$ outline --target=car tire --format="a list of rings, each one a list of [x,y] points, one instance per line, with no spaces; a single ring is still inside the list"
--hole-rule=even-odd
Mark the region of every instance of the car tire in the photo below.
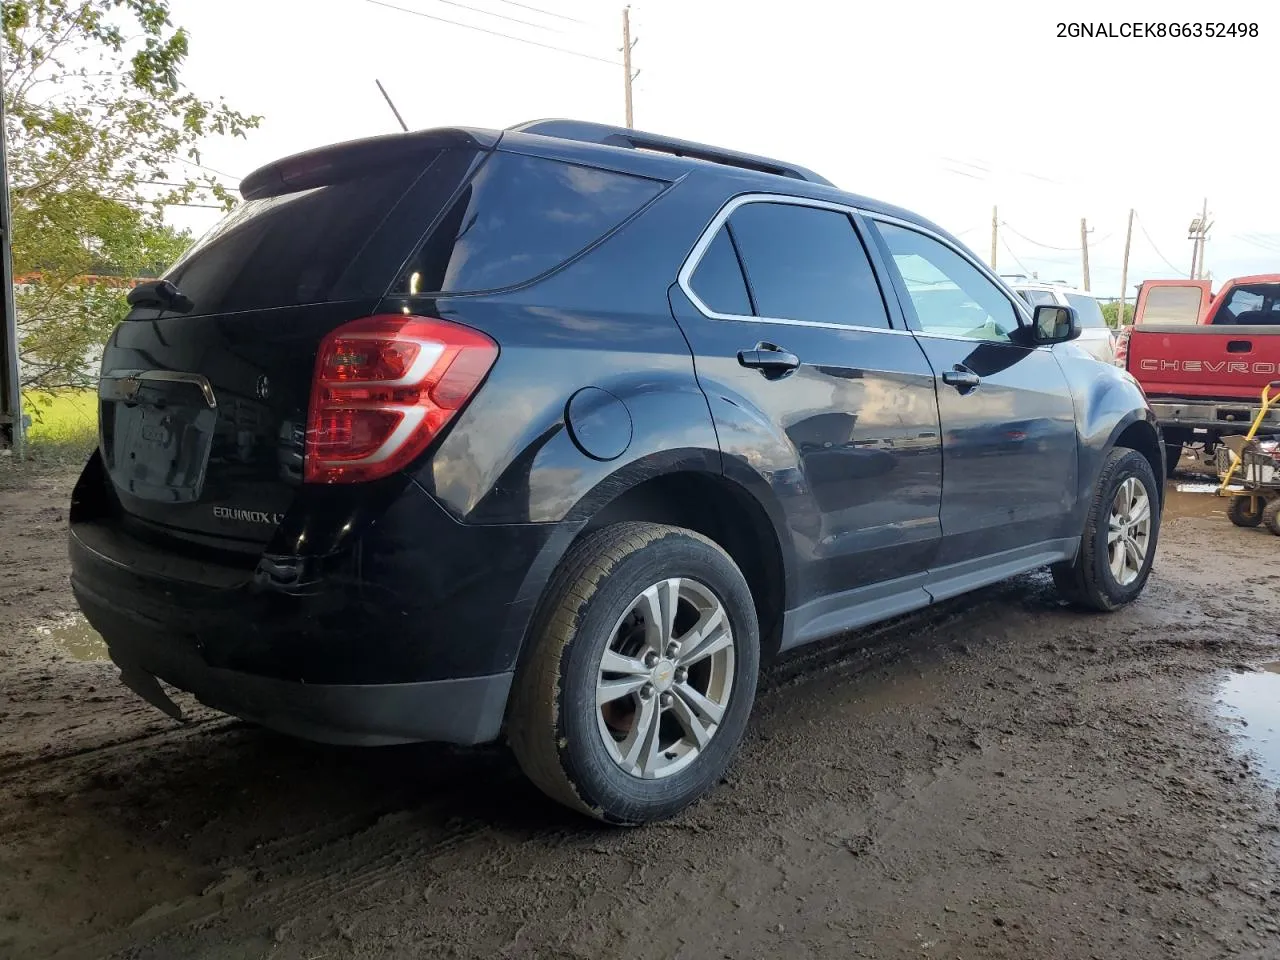
[[[545,794],[573,809],[611,824],[636,825],[669,818],[708,792],[723,776],[743,735],[754,700],[760,659],[759,629],[751,591],[734,561],[714,542],[685,528],[625,521],[593,532],[571,549],[546,590],[528,652],[518,672],[507,721],[507,738],[523,771]],[[702,642],[675,652],[664,636],[689,645],[703,632]],[[606,653],[612,666],[624,666],[623,672],[606,670]],[[675,609],[674,617],[650,614]],[[624,696],[600,700],[625,688]],[[716,650],[696,661],[699,651]]]
[[[1228,506],[1227,515],[1231,522],[1238,527],[1251,528],[1259,526],[1263,521],[1264,511],[1261,498],[1250,496],[1234,496]]]
[[[1276,536],[1280,536],[1280,497],[1270,500],[1262,513],[1261,522],[1270,532]]]
[[[1133,601],[1143,590],[1149,577],[1157,546],[1161,516],[1159,487],[1150,464],[1140,452],[1117,447],[1107,456],[1099,476],[1076,558],[1073,562],[1056,564],[1051,569],[1055,584],[1063,597],[1078,606],[1102,612],[1113,611]],[[1146,525],[1141,524],[1142,502],[1146,505]],[[1117,530],[1123,532],[1112,539]]]

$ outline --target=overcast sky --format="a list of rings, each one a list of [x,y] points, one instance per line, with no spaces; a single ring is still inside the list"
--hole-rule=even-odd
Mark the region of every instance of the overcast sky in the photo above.
[[[783,158],[813,168],[844,189],[903,205],[936,220],[989,260],[993,203],[1001,221],[997,269],[1081,282],[1080,218],[1089,220],[1092,290],[1117,297],[1127,212],[1137,208],[1129,281],[1186,274],[1192,257],[1187,227],[1207,196],[1214,225],[1206,259],[1216,283],[1234,275],[1280,271],[1280,191],[1275,190],[1277,142],[1268,133],[1276,105],[1275,65],[1280,59],[1280,5],[1271,0],[1235,2],[946,2],[634,0],[636,127]],[[235,179],[280,156],[329,142],[398,130],[373,81],[383,81],[411,129],[451,124],[497,128],[552,115],[620,124],[623,120],[622,67],[605,62],[619,57],[622,4],[601,0],[385,0],[435,19],[356,0],[172,0],[173,19],[193,35],[184,81],[201,96],[223,95],[236,108],[265,117],[247,140],[209,142],[203,162]],[[1243,39],[1058,39],[1057,22],[1068,16],[1077,21],[1258,22],[1259,37]],[[585,54],[581,57],[443,22],[451,20]],[[174,218],[198,231],[212,223],[207,211],[184,210]]]

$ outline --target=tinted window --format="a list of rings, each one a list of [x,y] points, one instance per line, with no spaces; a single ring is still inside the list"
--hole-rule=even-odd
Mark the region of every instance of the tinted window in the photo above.
[[[485,162],[405,269],[396,292],[470,292],[503,288],[527,282],[559,266],[614,229],[667,186],[662,182],[540,158],[498,152]]]
[[[889,327],[886,309],[868,258],[848,216],[835,211],[781,203],[747,203],[732,214],[730,223],[755,300],[756,312],[762,317],[878,327]]]
[[[923,332],[985,340],[1008,341],[1010,332],[1018,326],[1017,316],[1011,301],[976,267],[949,247],[921,233],[889,224],[876,223],[901,276]]]
[[[305,304],[343,298],[342,281],[347,270],[392,209],[424,172],[424,163],[420,159],[316,188],[243,202],[187,252],[166,275],[194,302],[193,315],[199,315]],[[387,288],[409,245],[402,247],[382,279],[380,293]],[[446,185],[445,198],[457,187],[457,177]]]
[[[1215,323],[1238,323],[1246,325],[1280,325],[1280,284],[1257,284],[1249,286],[1239,286],[1232,289],[1226,300],[1218,310],[1214,319]]]
[[[751,316],[752,312],[750,300],[739,260],[726,226],[721,228],[699,262],[691,280],[693,290],[708,308],[715,313],[742,316]]]
[[[1107,326],[1103,313],[1097,301],[1091,297],[1068,293],[1065,296],[1069,305],[1076,309],[1082,328],[1103,328]]]

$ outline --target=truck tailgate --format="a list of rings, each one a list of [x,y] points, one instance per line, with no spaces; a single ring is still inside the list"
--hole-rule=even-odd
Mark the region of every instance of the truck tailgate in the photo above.
[[[1256,399],[1265,385],[1280,376],[1280,326],[1207,325],[1163,324],[1135,325],[1129,337],[1127,366],[1149,396],[1170,396],[1187,398]]]

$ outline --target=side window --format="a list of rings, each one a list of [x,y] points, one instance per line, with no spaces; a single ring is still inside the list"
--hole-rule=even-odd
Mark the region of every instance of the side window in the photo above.
[[[919,232],[878,221],[877,227],[900,273],[923,332],[983,340],[1009,342],[1009,333],[1018,327],[1017,314],[1011,301],[979,270],[949,247]]]
[[[737,316],[751,316],[753,312],[746,284],[740,263],[727,227],[722,225],[703,255],[691,279],[692,289],[707,307],[714,313]]]
[[[730,224],[755,303],[759,317],[886,328],[890,327],[881,292],[866,253],[848,215],[837,211],[785,203],[753,202],[743,205],[730,216]]]
[[[406,267],[393,293],[473,292],[503,288],[527,282],[563,264],[622,223],[667,186],[664,182],[537,157],[497,152],[478,171]]]

